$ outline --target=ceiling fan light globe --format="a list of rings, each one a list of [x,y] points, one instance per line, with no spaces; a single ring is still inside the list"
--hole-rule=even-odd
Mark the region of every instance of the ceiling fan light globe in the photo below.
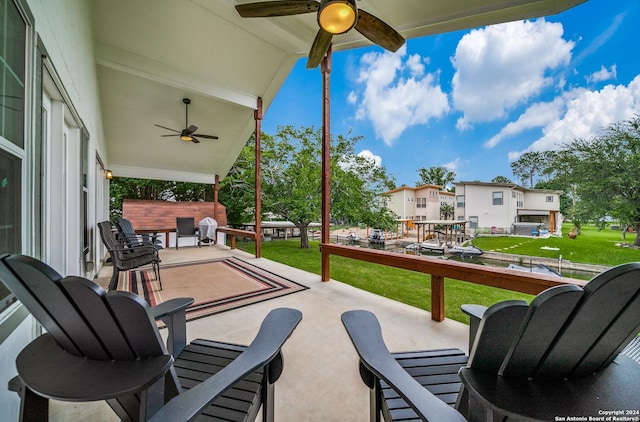
[[[184,141],[191,141],[194,139],[191,136],[187,135],[181,135],[180,138]]]
[[[332,34],[341,34],[347,32],[355,26],[357,19],[357,12],[355,4],[355,0],[323,0],[318,12],[318,23],[323,30]]]

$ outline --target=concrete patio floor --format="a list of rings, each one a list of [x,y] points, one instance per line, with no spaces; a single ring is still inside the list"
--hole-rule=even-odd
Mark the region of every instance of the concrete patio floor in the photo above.
[[[262,320],[270,310],[279,307],[295,308],[303,312],[303,319],[283,348],[284,372],[276,384],[275,395],[275,416],[277,421],[288,422],[319,421],[364,422],[369,420],[369,393],[358,374],[358,359],[340,319],[341,314],[347,310],[366,309],[375,313],[380,321],[385,339],[391,351],[397,351],[457,347],[467,351],[468,326],[450,319],[440,323],[432,321],[430,313],[350,286],[337,281],[322,282],[319,276],[262,258],[258,259],[251,255],[222,246],[203,246],[160,250],[162,264],[235,256],[309,287],[307,290],[189,322],[187,326],[188,339],[201,338],[248,344],[256,334]],[[105,402],[75,404],[55,402],[51,406],[51,421],[114,421],[118,420]],[[111,266],[105,266],[96,281],[106,287],[111,275]]]

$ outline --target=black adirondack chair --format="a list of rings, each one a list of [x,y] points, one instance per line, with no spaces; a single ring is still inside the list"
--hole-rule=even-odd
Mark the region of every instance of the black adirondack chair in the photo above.
[[[141,234],[136,233],[130,220],[120,217],[119,216],[116,226],[118,230],[118,240],[126,242],[133,247],[145,245],[151,245],[157,250],[163,249],[157,233],[150,235],[145,233]]]
[[[176,251],[179,247],[179,242],[180,238],[187,237],[194,237],[199,248],[201,245],[198,229],[195,225],[195,219],[192,217],[176,217]]]
[[[440,422],[453,421],[554,421],[556,416],[601,417],[604,410],[638,410],[640,365],[622,352],[629,343],[634,341],[640,328],[640,263],[630,263],[613,268],[596,276],[583,288],[573,285],[563,285],[546,290],[534,298],[530,305],[523,301],[505,301],[487,308],[467,307],[467,311],[473,311],[471,330],[472,345],[468,361],[461,350],[453,349],[391,354],[386,347],[377,318],[369,311],[351,311],[343,314],[342,321],[359,355],[362,379],[371,389],[371,420],[379,421],[380,412],[386,421],[417,420]]]
[[[186,326],[184,309],[194,301],[189,298],[171,300],[151,309],[138,295],[120,291],[107,292],[91,281],[78,277],[62,277],[41,261],[22,255],[0,255],[0,279],[11,290],[47,331],[23,349],[15,361],[19,376],[9,384],[21,394],[21,421],[48,421],[48,399],[76,402],[106,400],[122,421],[190,421],[199,415],[208,420],[248,421],[254,420],[262,404],[263,421],[273,421],[274,384],[283,369],[281,348],[301,319],[301,312],[284,308],[274,310],[265,318],[255,339],[248,347],[209,340],[198,339],[186,345]],[[167,346],[163,343],[155,319],[163,320],[169,328]]]
[[[117,287],[119,272],[134,269],[151,264],[154,272],[159,283],[160,290],[162,290],[162,285],[159,266],[160,260],[158,252],[152,245],[134,245],[126,241],[119,241],[113,233],[110,221],[98,222],[98,226],[102,240],[110,254],[113,271],[112,276],[109,283],[108,290],[115,290]]]

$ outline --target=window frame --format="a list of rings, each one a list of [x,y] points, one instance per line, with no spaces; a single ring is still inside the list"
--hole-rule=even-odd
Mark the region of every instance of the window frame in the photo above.
[[[504,205],[504,192],[502,191],[493,191],[492,194],[492,205]],[[499,198],[495,195],[499,194]]]

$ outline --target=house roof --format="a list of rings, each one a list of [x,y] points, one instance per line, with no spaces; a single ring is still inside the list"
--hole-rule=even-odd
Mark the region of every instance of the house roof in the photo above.
[[[475,181],[471,182],[465,181],[460,182],[455,182],[454,185],[467,185],[486,186],[503,187],[516,189],[520,190],[524,192],[530,192],[547,193],[560,194],[565,193],[560,190],[538,189],[531,189],[512,183],[503,183],[483,182]]]
[[[316,15],[312,14],[269,18],[242,19],[233,7],[248,0],[112,0],[89,2],[94,42],[104,139],[107,152],[106,163],[116,176],[123,176],[213,183],[215,175],[225,176],[254,129],[254,111],[259,96],[266,111],[297,60],[306,56],[317,31]],[[407,38],[411,38],[497,23],[558,13],[585,0],[460,0],[438,1],[410,0],[358,0],[359,6],[384,20]],[[180,141],[178,137],[161,137],[171,132],[153,125],[157,124],[179,130],[185,127],[185,110],[182,100],[190,97],[189,123],[199,127],[198,133],[218,135],[220,140],[204,140],[199,144]],[[371,44],[355,30],[333,38],[334,52]],[[320,78],[320,71],[310,69]]]

